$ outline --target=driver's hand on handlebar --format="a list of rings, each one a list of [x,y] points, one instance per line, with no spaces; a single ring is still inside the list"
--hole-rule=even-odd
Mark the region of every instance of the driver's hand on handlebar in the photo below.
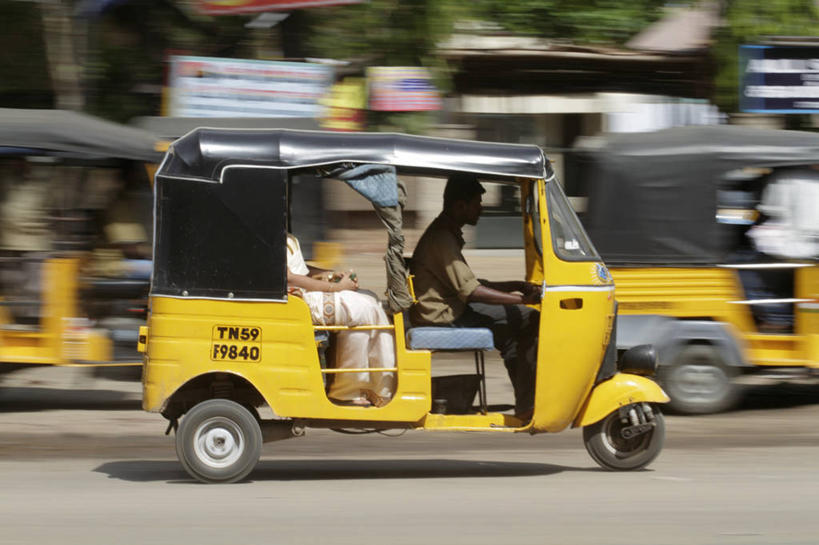
[[[538,285],[530,283],[524,283],[522,291],[523,304],[535,304],[540,303],[542,296],[541,287]]]

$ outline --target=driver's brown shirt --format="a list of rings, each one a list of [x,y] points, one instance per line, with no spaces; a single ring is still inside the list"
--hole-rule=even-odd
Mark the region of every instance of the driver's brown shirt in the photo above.
[[[465,242],[460,227],[443,213],[429,225],[416,246],[412,259],[413,284],[417,301],[412,307],[409,315],[414,325],[433,324],[449,324],[464,312],[468,298],[479,285],[478,281],[461,252]]]

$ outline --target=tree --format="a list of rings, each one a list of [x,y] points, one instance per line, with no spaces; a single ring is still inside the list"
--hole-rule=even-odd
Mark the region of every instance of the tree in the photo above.
[[[472,0],[472,9],[475,16],[484,20],[496,22],[509,31],[546,38],[570,41],[580,45],[620,45],[662,15],[665,0],[632,0],[625,2],[617,0]]]

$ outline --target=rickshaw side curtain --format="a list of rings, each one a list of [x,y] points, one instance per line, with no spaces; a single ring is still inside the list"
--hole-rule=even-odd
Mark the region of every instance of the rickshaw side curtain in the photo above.
[[[377,215],[388,232],[388,247],[384,258],[387,276],[387,303],[391,312],[400,312],[411,307],[412,301],[407,285],[408,271],[403,257],[404,247],[404,238],[402,230],[402,217],[406,202],[406,188],[403,182],[398,179],[395,167],[390,165],[364,164],[334,170],[326,175],[345,182],[364,197],[371,201]]]
[[[388,306],[391,311],[395,313],[408,309],[413,302],[409,292],[407,279],[408,273],[407,267],[403,257],[404,247],[404,238],[402,228],[402,215],[406,202],[406,188],[402,180],[396,180],[396,184],[398,196],[398,204],[394,206],[379,206],[374,204],[375,212],[388,230],[388,245],[385,260],[387,275],[387,290]]]

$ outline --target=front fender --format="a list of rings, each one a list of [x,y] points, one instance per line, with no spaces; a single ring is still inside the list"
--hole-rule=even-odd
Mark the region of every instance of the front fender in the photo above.
[[[667,403],[670,399],[658,384],[650,379],[641,376],[623,373],[618,373],[611,378],[595,386],[592,390],[586,402],[573,423],[573,427],[584,427],[599,421],[615,410],[623,406],[641,402],[658,403]]]

